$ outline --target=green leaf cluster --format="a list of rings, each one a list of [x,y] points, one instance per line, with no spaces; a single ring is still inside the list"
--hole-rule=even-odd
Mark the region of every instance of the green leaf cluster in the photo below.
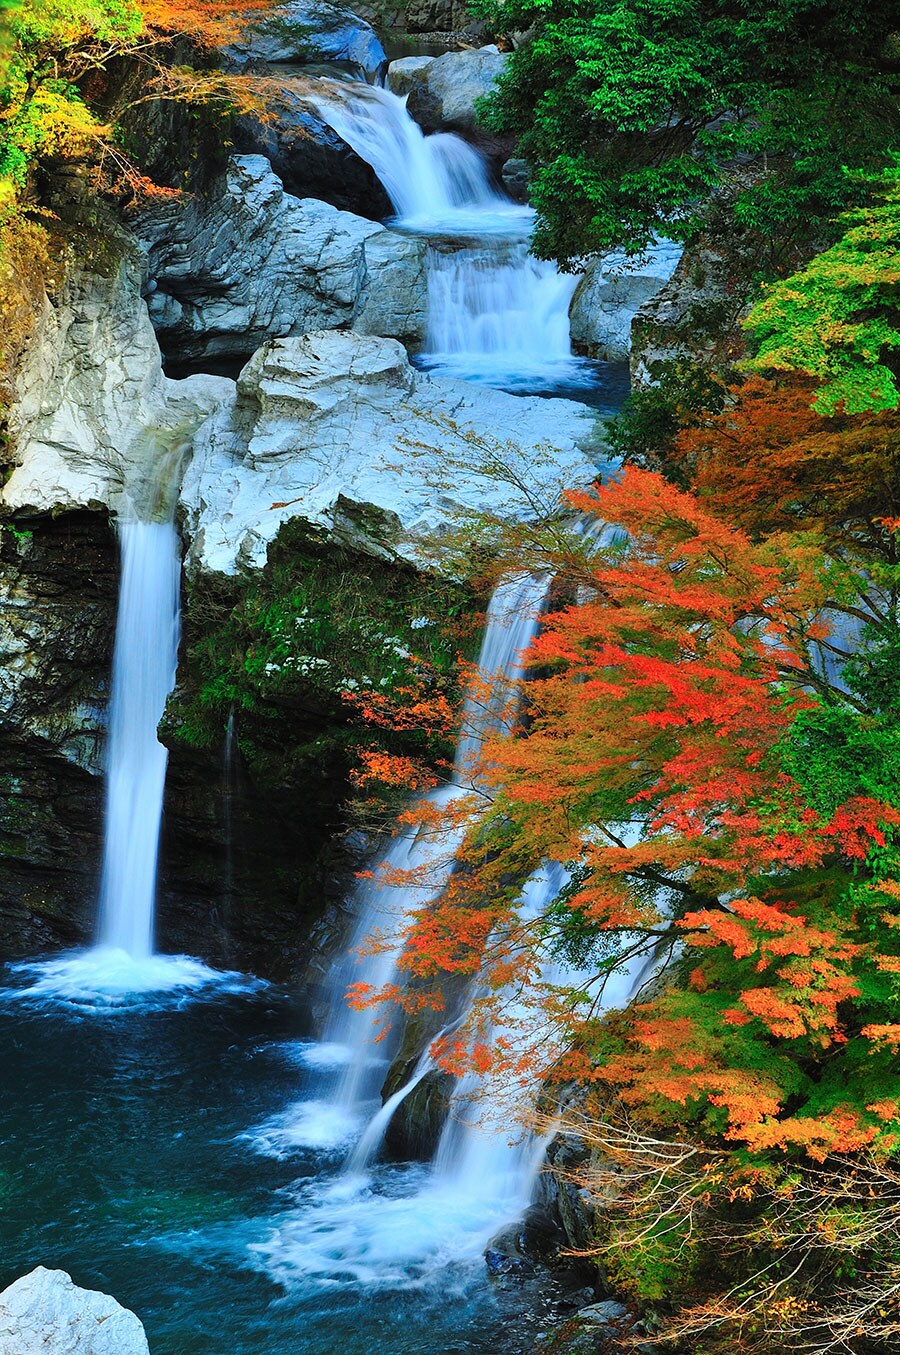
[[[823,383],[816,397],[816,411],[829,416],[842,407],[849,414],[895,408],[900,404],[900,389],[897,384],[897,350],[900,345],[900,164],[896,163],[875,182],[876,202],[845,215],[846,231],[835,244],[815,257],[805,269],[770,287],[744,323],[756,349],[746,366],[757,371],[800,371],[816,377]]]
[[[539,214],[536,252],[573,266],[582,255],[622,244],[637,253],[658,233],[687,240],[701,228],[700,203],[724,184],[734,193],[737,221],[767,237],[812,237],[849,201],[855,167],[877,167],[900,134],[895,73],[887,43],[898,17],[892,0],[850,0],[834,8],[803,0],[641,0],[476,0],[475,9],[496,31],[528,34],[511,56],[497,90],[482,107],[493,129],[515,135],[531,169],[532,195]]]

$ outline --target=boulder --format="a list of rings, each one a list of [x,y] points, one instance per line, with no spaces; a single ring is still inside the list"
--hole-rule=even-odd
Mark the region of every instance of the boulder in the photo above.
[[[388,67],[386,81],[387,88],[393,93],[401,97],[407,95],[415,83],[421,79],[427,68],[436,58],[432,56],[423,55],[400,58],[392,61]]]
[[[527,164],[522,158],[510,158],[502,165],[501,176],[506,191],[513,200],[522,204],[527,204],[529,200],[529,174]]]
[[[479,130],[475,101],[489,93],[509,58],[492,45],[473,51],[449,52],[429,62],[409,90],[408,110],[425,131],[448,130],[471,136]]]
[[[372,25],[343,6],[326,3],[322,0],[290,0],[245,27],[240,38],[225,48],[224,55],[229,64],[242,68],[260,61],[271,63],[313,64],[325,62],[342,64],[373,82],[387,65],[386,55]]]
[[[400,342],[342,331],[322,331],[267,342],[241,373],[235,398],[220,408],[197,435],[182,494],[190,545],[188,569],[232,574],[242,566],[260,567],[282,522],[297,516],[370,553],[421,562],[425,544],[466,514],[480,511],[527,519],[533,513],[518,477],[540,496],[552,498],[564,485],[589,483],[604,452],[598,420],[583,406],[569,401],[519,397],[453,380],[433,379],[413,369]],[[495,458],[509,466],[509,475],[499,474]]]
[[[271,116],[267,119],[247,114],[234,119],[234,140],[237,151],[266,156],[288,192],[301,198],[312,197],[377,221],[391,214],[390,200],[371,166],[353,151],[323,118],[314,105],[317,83],[316,79],[284,76],[271,89],[268,101]]]
[[[570,308],[571,337],[576,349],[591,357],[612,360],[627,359],[631,350],[632,323],[637,312],[660,291],[673,275],[681,254],[681,246],[669,241],[661,241],[638,258],[631,258],[622,253],[609,254],[591,263],[576,288]]]
[[[0,1292],[0,1355],[150,1355],[143,1326],[137,1316],[108,1295],[76,1286],[67,1272],[38,1267]]]
[[[147,254],[149,313],[164,352],[175,362],[230,357],[245,361],[268,338],[326,328],[353,327],[364,333],[393,336],[414,344],[423,338],[426,322],[425,243],[311,198],[300,200],[287,193],[263,156],[234,156],[218,193],[167,203],[138,220],[137,227]]]

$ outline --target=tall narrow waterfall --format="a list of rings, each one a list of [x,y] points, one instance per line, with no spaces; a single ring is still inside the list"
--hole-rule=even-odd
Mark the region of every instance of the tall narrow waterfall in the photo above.
[[[124,521],[120,528],[122,566],[114,657],[107,752],[106,815],[99,938],[100,945],[121,949],[134,960],[145,960],[152,954],[158,848],[168,752],[157,738],[158,725],[175,681],[179,631],[180,553],[176,530],[171,522]]]

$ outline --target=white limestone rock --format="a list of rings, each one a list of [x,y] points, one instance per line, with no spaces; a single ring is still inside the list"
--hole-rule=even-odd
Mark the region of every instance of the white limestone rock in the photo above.
[[[299,199],[287,193],[263,155],[242,155],[231,158],[220,196],[167,204],[139,221],[152,289],[147,304],[163,348],[187,359],[227,355],[248,356],[268,338],[348,325],[364,333],[390,335],[414,344],[423,338],[426,322],[427,288],[424,265],[425,243],[312,198]]]
[[[78,1287],[66,1272],[40,1266],[0,1292],[0,1355],[150,1355],[144,1328],[137,1316],[108,1295]]]
[[[53,304],[48,300],[17,378],[9,428],[16,466],[0,494],[0,504],[10,509],[54,511],[84,507],[119,507],[125,491],[138,496],[150,468],[165,447],[186,443],[194,429],[234,386],[220,377],[199,376],[177,383],[164,377],[156,338],[141,297],[142,259],[134,243],[124,236],[111,242],[118,255],[101,270],[75,266]]]
[[[508,60],[507,54],[500,53],[494,45],[474,50],[448,52],[428,63],[410,87],[408,104],[411,115],[428,131],[437,128],[471,134],[477,127],[476,100],[489,93]]]
[[[613,360],[627,359],[631,349],[632,320],[644,303],[657,294],[670,279],[681,256],[681,246],[669,241],[660,241],[639,258],[630,258],[619,251],[597,259],[590,264],[575,291],[570,308],[571,335],[574,345],[591,357]]]
[[[242,567],[262,567],[268,545],[286,520],[298,516],[368,551],[420,561],[423,545],[469,513],[485,511],[527,521],[535,515],[523,484],[547,503],[553,504],[564,486],[588,484],[603,453],[602,430],[593,412],[574,402],[515,396],[463,382],[432,378],[413,370],[400,343],[341,331],[323,331],[268,342],[241,373],[235,400],[218,411],[199,431],[183,488],[190,569],[230,574]],[[493,455],[510,467],[509,479],[488,462]]]

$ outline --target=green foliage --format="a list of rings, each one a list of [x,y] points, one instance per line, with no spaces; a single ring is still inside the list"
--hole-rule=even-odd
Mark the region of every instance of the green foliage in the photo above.
[[[612,453],[626,462],[649,469],[661,468],[674,483],[686,484],[685,478],[673,461],[672,454],[679,432],[692,425],[697,415],[719,412],[724,406],[726,387],[724,381],[707,367],[674,361],[654,363],[650,373],[653,384],[634,389],[620,413],[611,420],[607,434]]]
[[[423,577],[403,564],[392,564],[340,549],[297,520],[285,525],[270,550],[267,568],[241,585],[236,595],[194,588],[188,609],[187,664],[182,685],[167,714],[175,736],[196,747],[219,743],[231,710],[235,710],[242,751],[252,766],[280,777],[314,759],[331,758],[338,781],[360,742],[372,742],[344,695],[371,690],[390,697],[418,684],[449,695],[455,693],[458,650],[466,637],[471,600],[465,589]],[[452,750],[423,731],[385,734],[392,747],[437,759]]]
[[[483,112],[495,131],[515,134],[530,166],[533,198],[540,214],[535,246],[540,254],[571,265],[583,254],[621,244],[637,252],[658,232],[686,240],[698,230],[698,204],[750,159],[759,169],[737,193],[736,219],[769,240],[804,233],[811,238],[848,200],[854,166],[876,166],[898,135],[895,75],[884,45],[898,18],[891,0],[853,0],[830,10],[811,0],[739,0],[513,0],[477,0],[476,11],[497,31],[529,34],[511,56],[497,92],[487,100]]]
[[[815,400],[818,413],[831,416],[840,406],[848,413],[897,408],[900,398],[896,377],[896,352],[900,343],[900,170],[897,163],[876,182],[877,203],[846,214],[846,232],[833,246],[816,256],[806,268],[769,288],[744,324],[755,342],[757,352],[747,365],[756,371],[800,371],[821,379],[822,385]]]

